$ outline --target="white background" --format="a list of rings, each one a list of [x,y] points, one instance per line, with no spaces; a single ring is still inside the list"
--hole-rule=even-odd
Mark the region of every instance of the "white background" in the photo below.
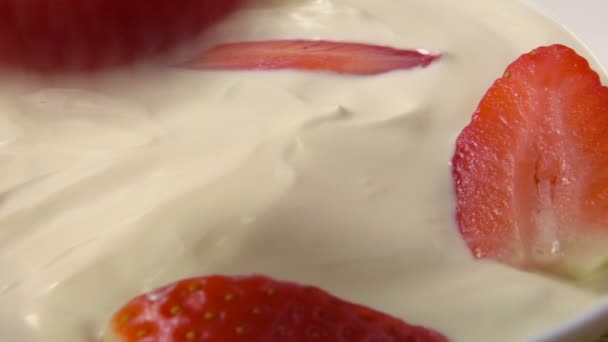
[[[608,0],[525,0],[526,2],[542,9],[542,12],[551,17],[568,28],[572,32],[582,41],[586,44],[598,59],[605,69],[608,69]]]

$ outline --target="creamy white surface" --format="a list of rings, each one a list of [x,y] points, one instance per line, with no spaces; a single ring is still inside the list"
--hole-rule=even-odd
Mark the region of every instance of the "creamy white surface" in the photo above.
[[[0,82],[0,341],[96,341],[111,313],[132,296],[180,278],[210,273],[260,273],[319,286],[345,298],[381,309],[415,323],[430,326],[459,341],[516,341],[542,333],[578,315],[600,297],[561,281],[517,271],[491,262],[474,261],[458,234],[452,218],[453,205],[449,164],[455,138],[467,122],[483,92],[516,56],[537,46],[558,42],[580,47],[563,29],[513,1],[321,0],[281,1],[260,2],[236,15],[207,36],[206,44],[228,40],[280,38],[316,38],[361,41],[407,48],[430,48],[445,52],[445,59],[428,68],[370,77],[351,77],[299,72],[207,72],[180,70],[134,70],[96,76],[94,80],[66,79],[46,83],[21,77]]]

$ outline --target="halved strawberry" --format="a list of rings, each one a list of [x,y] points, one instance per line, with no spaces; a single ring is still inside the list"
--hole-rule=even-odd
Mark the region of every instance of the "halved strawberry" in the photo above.
[[[301,341],[405,341],[434,342],[447,341],[444,336],[425,328],[411,325],[380,312],[341,300],[318,288],[279,281],[263,276],[232,277],[217,275],[183,280],[135,298],[113,315],[105,342],[120,342],[235,341],[261,342],[280,341],[296,342]]]
[[[241,0],[40,0],[0,0],[0,65],[48,71],[82,68],[95,68],[132,62],[137,59],[154,55],[165,50],[209,26],[234,9]]]
[[[608,259],[608,88],[601,85],[598,74],[591,69],[587,61],[570,48],[560,45],[539,48],[522,56],[507,68],[504,76],[496,81],[484,96],[470,123],[459,136],[453,161],[453,172],[457,202],[457,219],[461,233],[476,258],[491,258],[520,268],[542,270],[571,277],[581,277],[604,265]]]
[[[219,45],[203,52],[181,66],[197,69],[216,70],[265,70],[292,69],[312,71],[323,71],[341,74],[368,75],[379,74],[399,69],[408,69],[427,66],[440,58],[439,54],[428,52],[424,50],[402,50],[389,47],[355,43],[325,41],[321,40],[277,40],[273,41],[242,42]]]

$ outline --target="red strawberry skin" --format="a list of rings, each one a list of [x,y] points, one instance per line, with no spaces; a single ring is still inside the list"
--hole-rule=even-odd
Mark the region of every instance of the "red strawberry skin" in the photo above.
[[[363,75],[375,75],[401,69],[410,69],[420,67],[425,67],[440,59],[441,55],[420,50],[405,50],[388,47],[357,43],[324,41],[320,40],[276,40],[272,41],[242,42],[219,45],[201,53],[181,66],[189,68],[208,70],[274,70],[287,69],[330,72],[340,74]]]
[[[213,24],[236,8],[240,0],[58,0],[0,0],[0,63],[5,66],[47,71],[70,69],[89,69],[128,63],[160,53],[188,38]]]
[[[380,312],[341,300],[318,288],[279,281],[260,275],[240,277],[232,277],[215,275],[184,280],[137,297],[129,302],[114,315],[105,341],[129,342],[133,341],[152,342],[195,341],[294,341],[404,341],[433,342],[448,341],[444,336],[425,328],[411,325]]]
[[[509,66],[503,76],[492,85],[481,101],[470,123],[458,137],[452,163],[457,205],[457,219],[461,234],[476,258],[494,259],[521,268],[546,271],[572,277],[585,276],[604,264],[608,257],[608,88],[602,86],[598,74],[591,69],[587,61],[570,48],[560,45],[539,48],[522,56]]]

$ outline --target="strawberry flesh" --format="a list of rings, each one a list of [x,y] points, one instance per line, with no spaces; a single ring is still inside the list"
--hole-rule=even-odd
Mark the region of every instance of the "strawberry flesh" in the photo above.
[[[318,40],[275,40],[273,41],[241,42],[219,45],[201,53],[191,60],[183,64],[183,67],[206,70],[271,70],[290,69],[310,71],[321,71],[341,74],[364,75],[375,75],[401,69],[409,69],[428,66],[440,58],[439,54],[430,53],[423,50],[405,50],[388,47],[357,43],[337,42]]]
[[[135,298],[118,311],[113,317],[105,341],[133,342],[222,341],[292,341],[404,341],[433,342],[448,341],[445,337],[431,330],[422,327],[410,325],[398,319],[377,311],[341,300],[318,288],[279,281],[263,276],[232,277],[216,275],[183,280]]]
[[[475,257],[493,259],[524,269],[545,271],[564,276],[578,278],[592,274],[608,260],[608,88],[603,86],[597,73],[592,70],[586,60],[570,48],[560,45],[539,48],[522,56],[508,67],[503,77],[495,81],[481,101],[470,123],[458,137],[452,164],[457,203],[457,218],[461,234]]]

